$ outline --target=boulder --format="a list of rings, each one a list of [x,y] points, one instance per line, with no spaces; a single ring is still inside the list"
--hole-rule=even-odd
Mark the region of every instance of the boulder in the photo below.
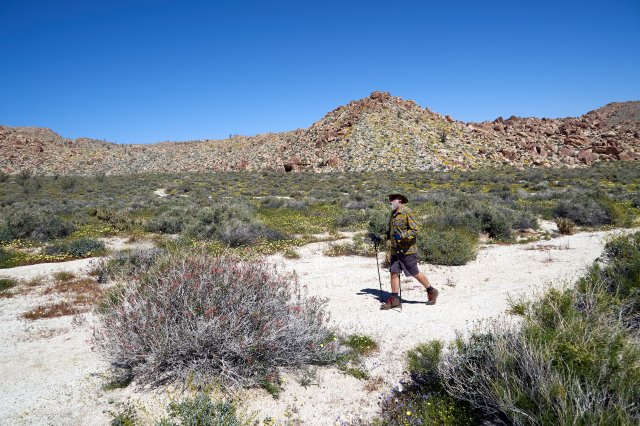
[[[617,155],[617,158],[622,161],[627,161],[632,160],[632,157],[626,152],[622,152]]]
[[[563,146],[558,149],[558,154],[563,157],[571,157],[574,155],[574,151],[569,148]]]
[[[593,148],[593,152],[600,154],[611,155],[618,155],[620,152],[619,148],[614,146],[605,146],[601,147],[597,147]]]
[[[588,149],[584,149],[584,150],[579,151],[577,155],[577,159],[588,165],[591,165],[593,161],[597,159],[597,156],[592,151]]]

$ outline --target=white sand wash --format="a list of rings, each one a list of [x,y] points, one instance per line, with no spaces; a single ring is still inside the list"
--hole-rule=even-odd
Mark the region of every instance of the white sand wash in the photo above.
[[[376,414],[379,396],[398,382],[405,367],[405,352],[418,343],[434,339],[450,340],[457,330],[464,330],[472,322],[504,313],[508,306],[508,296],[531,295],[550,286],[571,282],[600,255],[607,237],[629,230],[612,231],[583,233],[524,245],[495,245],[482,248],[476,260],[464,266],[454,267],[422,266],[422,270],[441,293],[436,306],[425,306],[426,294],[416,281],[403,279],[403,311],[380,311],[378,297],[379,287],[375,259],[358,257],[329,258],[321,255],[328,243],[311,244],[298,249],[301,259],[286,260],[279,256],[270,258],[287,270],[295,270],[312,295],[326,296],[333,321],[343,332],[369,335],[379,343],[381,349],[367,360],[367,368],[373,378],[381,378],[383,383],[376,391],[366,391],[367,382],[344,375],[332,367],[319,370],[319,383],[303,389],[291,374],[286,374],[285,390],[277,401],[261,389],[245,391],[241,408],[243,412],[257,411],[258,420],[271,415],[277,423],[296,418],[309,425],[325,425],[359,417],[368,418]],[[119,403],[129,400],[141,406],[160,407],[166,402],[166,390],[147,391],[131,384],[127,389],[101,391],[108,365],[88,346],[93,315],[85,314],[86,323],[74,325],[70,317],[33,321],[22,320],[19,314],[40,304],[49,297],[29,293],[0,301],[1,340],[0,424],[51,424],[106,425],[110,419],[109,410],[116,411]],[[0,270],[0,276],[27,278],[60,270],[86,271],[88,260]],[[388,290],[388,274],[382,273],[384,288]],[[531,250],[535,246],[543,246],[542,250]]]

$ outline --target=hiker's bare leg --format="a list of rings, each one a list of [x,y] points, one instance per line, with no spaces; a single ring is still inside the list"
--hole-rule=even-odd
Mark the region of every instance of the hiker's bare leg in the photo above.
[[[426,288],[429,288],[431,285],[427,277],[421,272],[413,276]]]
[[[399,292],[400,284],[400,278],[398,273],[392,272],[391,273],[391,285],[392,293],[397,293]]]

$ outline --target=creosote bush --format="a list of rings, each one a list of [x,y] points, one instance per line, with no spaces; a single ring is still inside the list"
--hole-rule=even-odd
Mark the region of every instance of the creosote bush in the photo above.
[[[326,323],[325,301],[315,298],[303,298],[296,276],[282,275],[272,265],[263,261],[242,262],[232,258],[214,257],[201,252],[176,252],[158,258],[146,273],[117,285],[102,301],[99,312],[100,322],[94,333],[94,343],[116,367],[129,368],[138,380],[151,383],[180,379],[191,379],[198,383],[217,380],[226,385],[252,386],[261,384],[266,377],[276,375],[278,367],[297,367],[307,364],[333,363],[337,354],[337,344],[326,344],[330,333]]]
[[[511,312],[521,316],[521,321],[513,322],[503,318],[479,323],[465,336],[459,335],[445,353],[441,342],[431,342],[420,345],[408,353],[408,368],[412,378],[382,401],[383,413],[377,424],[400,425],[414,424],[427,425],[489,424],[542,425],[626,425],[640,424],[640,388],[636,385],[640,380],[640,349],[638,345],[640,308],[640,231],[632,235],[619,237],[607,243],[601,259],[604,263],[595,263],[585,276],[572,288],[549,291],[535,301],[520,300],[512,302]]]
[[[559,201],[553,210],[554,216],[569,219],[581,226],[599,226],[612,224],[617,215],[612,201],[606,197],[580,193],[570,195],[566,198]]]
[[[254,210],[250,205],[241,203],[222,203],[218,205],[203,208],[197,212],[193,221],[188,224],[185,230],[186,234],[191,237],[206,240],[217,239],[233,247],[250,244],[261,238],[278,240],[284,236],[277,231],[270,229],[256,219]]]
[[[572,220],[564,217],[555,218],[555,222],[557,226],[559,233],[565,235],[571,235],[575,233],[576,225]]]
[[[463,265],[476,258],[478,246],[478,235],[472,231],[464,228],[448,228],[432,227],[423,229],[417,241],[418,250],[420,259],[422,261],[434,264],[456,266]]]
[[[637,405],[640,395],[637,384],[640,379],[640,348],[638,344],[638,323],[640,300],[640,233],[615,239],[606,245],[603,257],[606,266],[595,264],[584,278],[580,279],[574,288],[548,291],[539,301],[516,304],[524,319],[519,327],[505,322],[494,322],[475,329],[467,339],[459,338],[440,366],[442,381],[450,395],[468,402],[476,409],[490,416],[506,417],[516,424],[639,424],[640,409]]]
[[[29,239],[39,241],[48,241],[57,238],[65,237],[71,234],[74,229],[73,225],[63,220],[51,212],[45,211],[15,210],[10,213],[6,218],[3,225],[0,225],[0,238],[5,241],[13,239]]]
[[[100,254],[105,251],[105,244],[99,240],[88,238],[83,238],[75,240],[51,245],[45,247],[44,252],[48,255],[68,255],[80,258]]]

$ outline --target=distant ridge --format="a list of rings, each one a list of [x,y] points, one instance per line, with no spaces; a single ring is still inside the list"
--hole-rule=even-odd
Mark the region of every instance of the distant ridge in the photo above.
[[[589,165],[597,161],[640,160],[640,101],[612,103],[576,118],[549,119],[512,117],[479,123],[466,123],[422,108],[411,100],[404,100],[384,92],[374,92],[370,96],[336,108],[308,128],[279,133],[268,133],[250,137],[236,136],[229,139],[162,143],[139,145],[122,145],[86,138],[66,139],[49,129],[33,127],[16,127],[0,126],[0,171],[14,174],[26,169],[37,174],[104,174],[159,173],[256,170],[331,172],[353,171],[474,169],[485,166],[507,164],[519,167],[549,167]]]

